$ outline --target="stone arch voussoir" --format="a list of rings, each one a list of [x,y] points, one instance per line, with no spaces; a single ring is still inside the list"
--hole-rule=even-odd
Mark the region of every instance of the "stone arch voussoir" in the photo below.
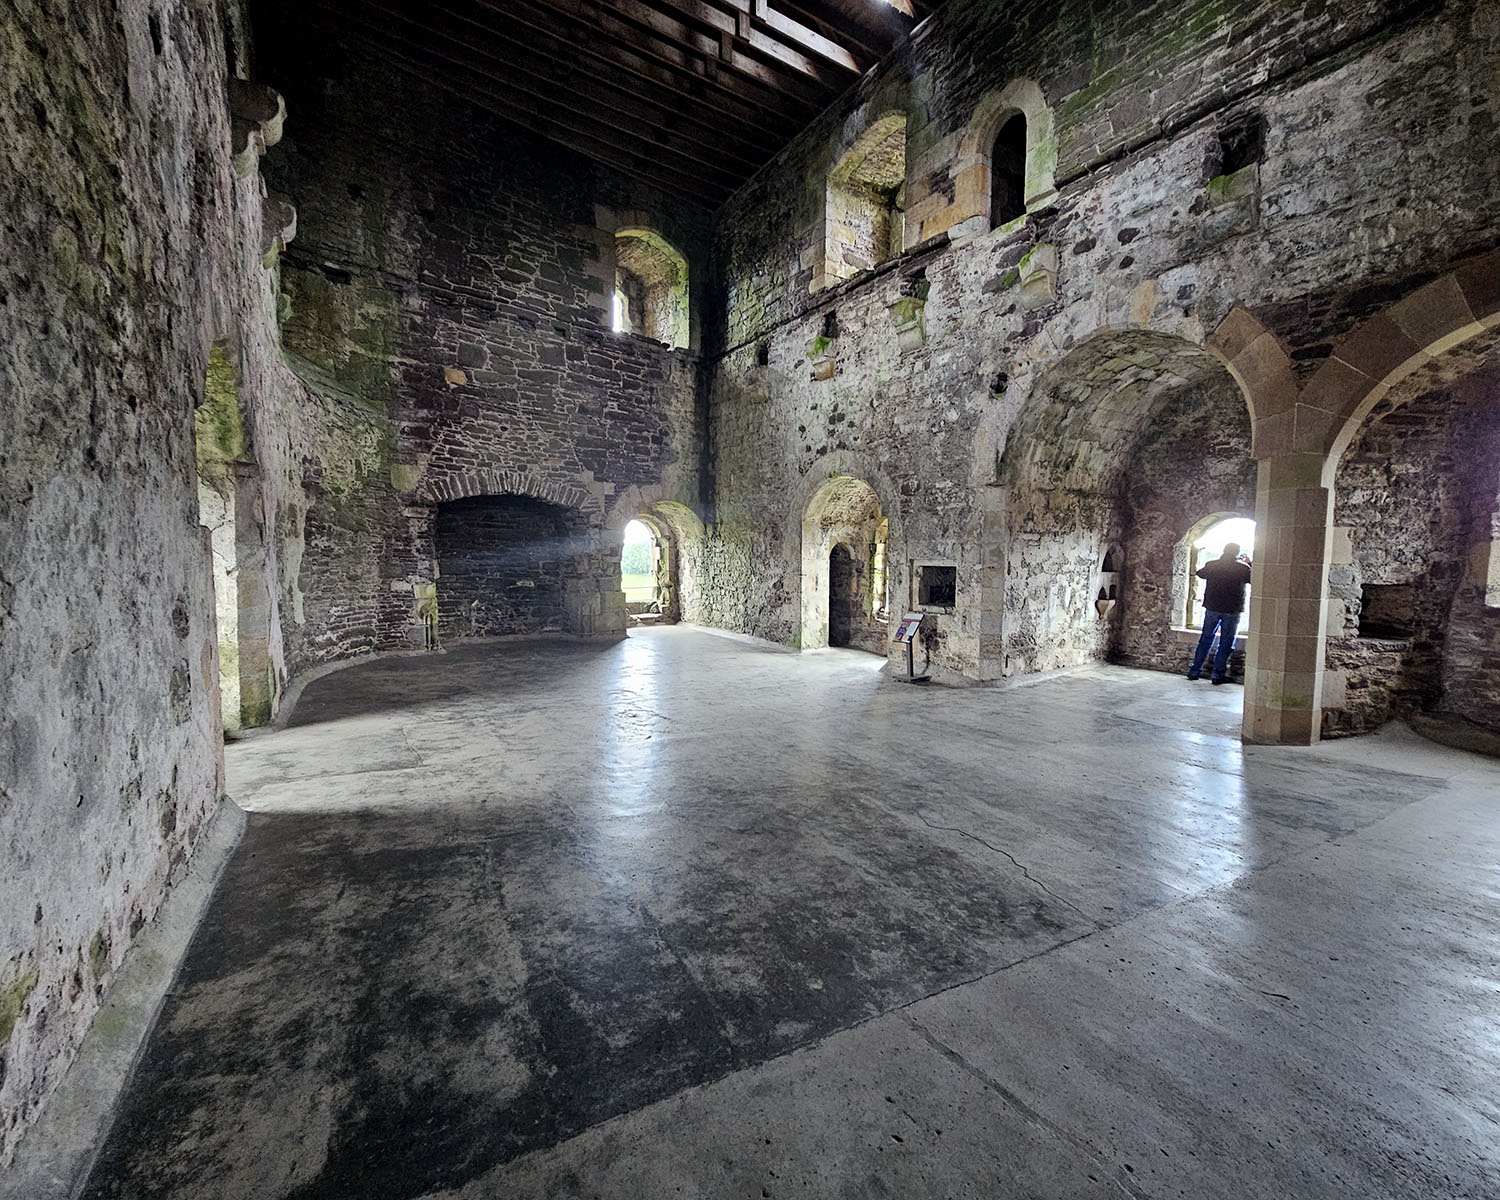
[[[1325,452],[1325,483],[1331,484],[1331,476],[1343,452],[1371,410],[1395,384],[1443,354],[1500,323],[1500,250],[1470,260],[1429,282],[1354,329],[1334,349],[1304,390],[1308,418],[1297,432],[1302,449]]]
[[[1205,348],[1223,364],[1239,385],[1247,405],[1252,427],[1252,455],[1258,459],[1269,457],[1281,451],[1291,434],[1299,391],[1291,360],[1275,335],[1243,308],[1235,307],[1219,324],[1205,342]]]
[[[477,468],[426,479],[417,492],[417,499],[434,502],[451,501],[486,495],[522,495],[581,511],[597,522],[603,515],[601,502],[589,491],[573,484],[547,479],[526,471],[496,468]]]

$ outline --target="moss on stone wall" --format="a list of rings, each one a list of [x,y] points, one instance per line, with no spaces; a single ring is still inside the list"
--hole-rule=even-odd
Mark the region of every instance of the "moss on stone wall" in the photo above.
[[[19,974],[0,990],[0,1048],[7,1043],[18,1019],[22,1008],[39,979],[38,971],[33,968]]]
[[[242,461],[248,457],[248,445],[240,406],[234,369],[223,347],[215,345],[209,354],[204,401],[195,412],[195,431],[197,455],[200,474],[211,478],[210,465]]]
[[[110,970],[111,946],[111,939],[107,926],[101,926],[92,939],[89,948],[89,961],[95,980],[101,979]]]
[[[289,312],[281,332],[290,365],[310,383],[321,388],[329,384],[383,412],[394,394],[396,379],[393,362],[399,306],[398,296],[377,281],[355,276],[331,275],[318,270],[302,269],[284,260],[282,284],[289,299]]]

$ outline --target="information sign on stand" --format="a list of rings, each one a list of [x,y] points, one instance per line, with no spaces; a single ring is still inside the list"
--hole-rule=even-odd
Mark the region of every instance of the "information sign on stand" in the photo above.
[[[901,681],[912,683],[928,683],[930,678],[928,675],[916,676],[914,670],[914,642],[922,624],[925,614],[919,611],[904,613],[899,623],[892,644],[905,644],[907,651],[908,675]]]

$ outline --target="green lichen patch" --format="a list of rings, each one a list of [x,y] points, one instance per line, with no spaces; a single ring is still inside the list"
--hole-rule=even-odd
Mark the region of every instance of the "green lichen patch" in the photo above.
[[[902,297],[888,307],[893,318],[900,324],[909,324],[915,321],[924,311],[925,305],[922,300],[915,297]]]
[[[234,369],[223,347],[216,345],[210,351],[206,380],[204,400],[195,413],[196,448],[200,473],[207,477],[213,475],[212,465],[246,460],[248,447],[240,407]]]
[[[33,968],[19,974],[0,990],[0,1046],[4,1046],[8,1041],[25,1003],[38,981],[39,975],[37,969]]]
[[[415,489],[421,477],[421,468],[416,464],[392,463],[390,469],[390,478],[392,486],[398,491],[409,492]]]
[[[1208,182],[1208,196],[1211,206],[1220,207],[1253,196],[1258,178],[1258,168],[1253,164],[1233,173],[1215,177]]]
[[[245,728],[259,727],[269,724],[272,716],[274,689],[274,670],[268,666],[265,679],[257,681],[258,686],[248,687],[242,679],[241,704],[241,725]]]
[[[310,384],[322,391],[326,383],[382,412],[395,393],[394,349],[399,318],[397,297],[377,281],[342,273],[327,274],[284,263],[282,279],[289,301],[289,313],[282,327],[283,344],[291,367]]]
[[[101,979],[110,971],[112,941],[107,926],[101,926],[92,939],[89,948],[89,962],[95,980]]]

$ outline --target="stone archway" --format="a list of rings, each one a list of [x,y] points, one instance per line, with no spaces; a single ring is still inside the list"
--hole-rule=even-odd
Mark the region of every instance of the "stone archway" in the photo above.
[[[876,576],[874,566],[880,533],[891,538],[890,516],[874,486],[858,476],[836,473],[826,476],[806,502],[800,515],[802,576],[800,648],[815,649],[834,644],[829,636],[834,617],[833,566],[835,551],[841,546],[849,558],[839,600],[845,606],[836,617],[847,637],[846,644],[885,654],[889,607],[870,592]],[[890,573],[885,571],[883,582],[890,588]]]
[[[1249,431],[1241,389],[1216,355],[1195,341],[1169,333],[1140,329],[1105,329],[1073,346],[1037,377],[1010,426],[993,485],[986,489],[982,676],[989,678],[1059,669],[1115,656],[1134,595],[1127,585],[1130,571],[1139,569],[1121,549],[1131,531],[1130,496],[1134,453],[1167,412],[1181,409],[1190,417],[1209,406],[1243,429],[1238,454],[1248,461]],[[1165,666],[1175,649],[1143,656],[1137,647],[1141,665]],[[1173,534],[1160,549],[1165,561],[1151,565],[1163,577],[1170,571]],[[1177,447],[1179,476],[1190,475],[1192,448]],[[1171,626],[1157,620],[1159,640],[1172,641]]]
[[[664,498],[660,487],[630,487],[620,494],[605,521],[603,535],[618,557],[630,521],[640,521],[650,529],[657,546],[655,590],[663,621],[698,623],[701,617],[702,567],[707,540],[704,524],[692,508],[678,500]]]
[[[1293,386],[1265,387],[1257,398],[1255,452],[1260,461],[1256,513],[1257,525],[1268,551],[1257,558],[1254,590],[1261,633],[1252,639],[1243,735],[1249,741],[1308,745],[1320,740],[1327,650],[1328,576],[1332,546],[1333,476],[1343,451],[1368,415],[1393,387],[1446,353],[1500,323],[1500,253],[1490,253],[1442,275],[1350,332],[1301,390]],[[1247,360],[1257,357],[1249,345],[1241,352]],[[1268,351],[1258,360],[1271,362]]]

